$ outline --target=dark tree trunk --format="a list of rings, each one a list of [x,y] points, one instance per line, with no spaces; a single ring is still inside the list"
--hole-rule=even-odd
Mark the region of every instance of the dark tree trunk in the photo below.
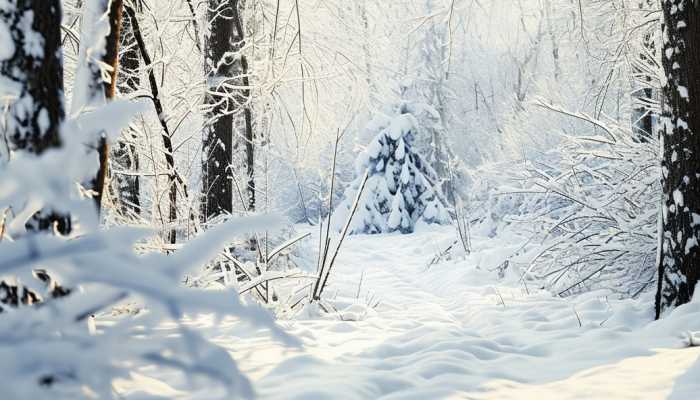
[[[136,135],[131,129],[127,129],[123,134],[126,140],[120,139],[111,152],[112,164],[116,166],[119,171],[112,174],[112,189],[115,195],[117,204],[122,214],[140,214],[141,210],[140,197],[140,182],[138,174],[139,163],[138,154],[133,143],[136,139]],[[128,95],[138,90],[141,82],[139,73],[140,63],[138,48],[128,13],[122,12],[121,26],[119,40],[120,44],[119,59],[119,73],[116,80],[120,94]]]
[[[209,0],[207,18],[210,25],[210,34],[205,40],[205,56],[204,65],[207,82],[205,102],[207,109],[205,120],[203,144],[203,216],[205,220],[233,211],[233,179],[231,165],[233,158],[233,106],[230,99],[231,95],[223,86],[234,74],[234,56],[232,52],[232,43],[234,8],[230,0]]]
[[[205,101],[207,110],[204,132],[203,189],[204,196],[203,213],[205,220],[233,211],[234,187],[234,160],[234,151],[241,162],[240,168],[245,172],[246,181],[242,200],[244,209],[251,211],[255,210],[254,141],[252,114],[250,103],[250,89],[248,61],[242,50],[245,45],[245,31],[240,11],[244,8],[244,2],[236,0],[211,0],[208,14],[208,18],[211,26],[210,33],[205,45],[205,68],[207,75],[207,93]]]
[[[657,318],[667,309],[689,302],[693,295],[700,271],[700,248],[698,244],[700,229],[700,138],[700,76],[700,4],[692,0],[669,0],[663,2],[663,33],[665,40],[663,45],[662,58],[667,81],[663,89],[664,105],[660,127],[663,146],[662,173],[663,200],[662,205],[662,227],[660,232],[658,266],[659,279],[656,300],[656,314]]]
[[[11,57],[0,62],[0,74],[17,84],[19,91],[17,99],[9,103],[7,127],[7,137],[13,150],[39,154],[51,147],[58,147],[60,143],[59,129],[65,115],[64,105],[62,55],[60,48],[61,5],[59,0],[14,0],[16,10],[4,11],[0,7],[0,18],[10,30],[14,44],[14,52]],[[31,21],[31,29],[43,39],[43,45],[38,48],[25,44],[26,28],[23,24],[27,20]]]
[[[0,9],[0,19],[8,29],[14,44],[13,54],[0,62],[0,75],[17,85],[17,98],[9,103],[5,135],[11,150],[39,154],[50,148],[60,146],[60,127],[65,115],[64,100],[62,54],[60,44],[60,26],[62,15],[61,1],[57,0],[15,0],[12,7]],[[48,230],[55,226],[60,233],[67,234],[71,231],[71,222],[69,216],[61,216],[49,210],[44,210],[37,214],[27,225],[28,229]],[[28,29],[41,37],[43,40],[39,47],[25,44]],[[25,26],[26,21],[31,21],[31,26]]]
[[[12,151],[30,153],[38,155],[51,148],[59,147],[61,143],[60,129],[65,116],[64,101],[63,70],[60,29],[62,17],[61,0],[11,0],[8,7],[0,7],[0,23],[8,29],[12,43],[12,48],[3,42],[5,56],[0,62],[0,77],[12,83],[5,88],[14,90],[13,97],[7,104],[5,125],[3,133]],[[63,235],[71,232],[71,220],[69,216],[59,215],[49,210],[42,210],[26,225],[29,230],[48,230],[54,227]],[[16,306],[20,304],[31,304],[41,299],[31,290],[1,281],[0,286],[0,303]],[[34,275],[49,286],[49,295],[60,298],[71,291],[59,286],[42,270],[37,270]],[[29,37],[39,37],[41,41],[33,40],[31,44],[25,40]]]
[[[235,36],[234,39],[234,49],[239,55],[240,61],[236,61],[234,65],[238,82],[236,86],[240,86],[244,88],[237,93],[236,100],[236,108],[243,108],[243,127],[238,120],[236,124],[239,133],[239,143],[242,141],[245,147],[243,167],[247,181],[244,205],[247,211],[255,211],[256,202],[255,183],[255,151],[254,135],[252,123],[252,111],[250,102],[251,98],[248,60],[246,56],[242,51],[245,44],[245,32],[244,23],[241,13],[245,6],[245,0],[233,0]]]

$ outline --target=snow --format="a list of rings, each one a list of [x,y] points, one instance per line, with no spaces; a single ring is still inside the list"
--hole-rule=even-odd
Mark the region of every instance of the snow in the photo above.
[[[674,189],[672,196],[673,196],[674,204],[679,207],[683,207],[684,205],[684,197],[681,191],[677,189],[675,191]]]
[[[479,399],[684,399],[700,390],[700,347],[687,347],[700,328],[700,300],[678,308],[660,322],[652,322],[652,295],[644,294],[639,300],[618,300],[599,292],[563,299],[531,286],[526,289],[518,276],[506,270],[505,279],[498,282],[492,269],[525,239],[514,235],[497,238],[473,237],[474,252],[470,256],[427,267],[427,261],[454,240],[453,228],[430,225],[411,235],[357,235],[349,237],[339,258],[329,291],[336,294],[327,301],[336,309],[328,315],[310,307],[293,319],[278,321],[286,332],[302,341],[303,347],[289,348],[264,335],[248,335],[238,321],[229,318],[220,322],[207,316],[191,317],[186,324],[229,351],[251,381],[259,399],[305,399],[314,398],[353,399],[379,398],[394,399],[460,398]],[[180,377],[141,365],[130,378],[120,381],[120,391],[128,400],[140,392],[172,398],[212,399],[211,391],[187,391]],[[164,327],[160,335],[169,335],[174,328]]]
[[[10,59],[14,55],[15,51],[15,46],[12,40],[10,29],[4,21],[0,21],[0,62]]]
[[[25,72],[13,64],[0,79],[0,100],[8,111],[5,125],[0,120],[0,273],[12,275],[6,282],[28,287],[48,301],[32,310],[2,306],[0,350],[2,398],[333,399],[399,398],[540,399],[694,399],[700,390],[700,299],[664,313],[663,321],[652,321],[658,264],[674,269],[678,262],[660,252],[695,254],[698,234],[663,226],[673,218],[700,224],[690,196],[696,182],[687,176],[662,196],[662,181],[694,158],[687,145],[666,148],[689,131],[689,117],[662,113],[663,98],[645,99],[670,83],[686,101],[693,88],[683,84],[685,48],[666,32],[656,36],[662,12],[636,12],[623,2],[525,0],[516,7],[500,7],[497,0],[473,7],[455,2],[324,2],[322,7],[280,1],[277,14],[293,16],[282,29],[261,19],[275,11],[264,1],[250,19],[242,13],[246,37],[218,61],[209,54],[211,23],[190,3],[159,0],[139,14],[144,41],[138,47],[154,56],[154,64],[131,72],[124,62],[116,75],[135,78],[118,102],[105,102],[102,84],[110,67],[103,63],[109,0],[88,0],[65,6],[63,61],[70,111],[61,131],[62,146],[36,155],[12,148],[2,129],[26,140],[36,127],[49,132],[54,109],[41,109],[24,87]],[[224,216],[200,224],[201,157],[226,144],[220,140],[201,149],[202,94],[213,86],[225,86],[237,128],[244,109],[253,113],[255,173],[241,169],[228,178],[236,185],[235,214],[249,214],[239,185],[255,178],[258,209],[273,215]],[[38,60],[48,57],[37,13],[7,18],[21,2],[0,0],[0,63],[23,51]],[[121,181],[107,194],[99,217],[79,183],[94,179],[98,160],[92,148],[103,133],[112,143],[123,134],[113,175],[126,174],[139,184]],[[76,228],[68,238],[27,231],[26,224],[37,211],[50,209],[73,216]],[[38,265],[75,292],[55,302],[31,274]],[[248,77],[234,65],[227,77],[202,74],[201,54],[210,70],[250,55]],[[632,126],[646,113],[667,134],[640,140]],[[138,106],[149,100],[146,73],[154,72],[164,110]],[[161,123],[169,125],[176,163],[164,169]],[[310,304],[305,285],[329,277],[328,289]],[[173,173],[177,173],[175,217],[164,215]],[[137,198],[138,213],[113,194],[127,190]],[[162,232],[176,230],[178,243],[164,246]],[[325,245],[333,256],[316,260],[315,249]],[[667,281],[676,287],[690,278],[671,274]],[[60,380],[49,388],[36,385],[45,376]],[[456,32],[465,46],[447,46]],[[653,56],[668,62],[635,64]],[[288,219],[316,224],[290,227]],[[676,18],[676,29],[686,27],[687,18]],[[660,166],[658,154],[669,155],[670,162]],[[251,229],[261,250],[254,255]],[[244,162],[238,150],[230,166]],[[265,284],[265,297],[252,294]],[[12,45],[12,34],[27,40]],[[209,281],[196,277],[205,268]]]
[[[44,39],[41,34],[33,29],[34,15],[33,11],[29,10],[23,13],[19,24],[24,36],[24,52],[28,55],[40,59],[44,57]]]

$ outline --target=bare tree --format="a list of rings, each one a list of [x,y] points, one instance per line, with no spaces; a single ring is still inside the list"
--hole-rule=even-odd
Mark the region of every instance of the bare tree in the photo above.
[[[243,201],[246,210],[253,210],[255,206],[254,155],[254,141],[250,103],[250,85],[247,59],[242,52],[245,45],[245,30],[241,15],[244,5],[244,1],[234,0],[210,0],[207,15],[211,30],[205,42],[205,72],[207,76],[206,108],[203,150],[203,216],[207,219],[233,211],[234,189],[234,152],[243,155],[241,165],[247,179]]]
[[[112,172],[112,190],[116,197],[118,206],[122,214],[141,214],[140,187],[140,180],[138,175],[139,161],[139,156],[135,146],[136,134],[132,129],[127,129],[111,153],[112,163],[118,170]],[[116,77],[116,81],[120,95],[128,95],[136,91],[142,82],[139,74],[140,62],[138,47],[133,30],[133,25],[127,12],[122,12],[121,25],[121,33],[119,37],[119,73]],[[140,3],[135,4],[136,11],[140,11]]]
[[[240,87],[235,98],[235,103],[238,108],[242,109],[242,113],[239,112],[235,126],[238,132],[238,144],[242,143],[244,157],[243,166],[247,182],[243,207],[248,211],[254,211],[256,206],[255,179],[255,139],[252,122],[251,96],[248,60],[243,50],[246,44],[246,31],[242,14],[245,7],[245,0],[234,0],[233,4],[235,33],[234,38],[234,50],[239,56],[234,60],[235,76],[239,82],[235,85]]]
[[[178,216],[177,210],[178,192],[178,184],[182,189],[183,197],[188,198],[186,183],[182,177],[178,174],[175,164],[175,154],[172,137],[172,131],[168,125],[158,82],[152,65],[153,63],[145,42],[143,34],[140,27],[135,8],[130,5],[124,5],[124,10],[128,16],[132,33],[138,49],[140,57],[147,71],[149,87],[151,92],[150,99],[153,104],[157,117],[162,129],[161,136],[165,161],[167,166],[168,186],[168,213],[167,222],[170,226],[166,229],[167,233],[167,242],[171,244],[175,244],[177,240],[177,227],[175,226]]]
[[[101,15],[107,14],[109,25],[109,33],[105,38],[104,49],[102,49],[102,56],[100,61],[105,65],[109,67],[108,71],[109,80],[103,81],[101,67],[94,62],[91,66],[91,78],[94,82],[92,89],[96,92],[102,91],[104,100],[115,98],[118,67],[118,59],[120,43],[121,24],[123,7],[122,0],[97,0],[95,3],[97,14]],[[105,137],[101,136],[97,144],[97,148],[99,159],[99,168],[97,173],[91,184],[91,188],[94,193],[94,198],[98,212],[101,211],[102,200],[108,169],[108,159],[109,153],[108,144]],[[89,23],[94,23],[97,21],[86,21]]]
[[[209,34],[206,38],[204,67],[207,81],[205,102],[207,109],[205,120],[203,150],[203,190],[204,194],[203,215],[206,219],[225,213],[231,213],[233,209],[233,180],[231,166],[233,155],[233,109],[223,83],[233,75],[234,55],[231,48],[234,12],[229,0],[209,0],[207,16],[210,26]]]

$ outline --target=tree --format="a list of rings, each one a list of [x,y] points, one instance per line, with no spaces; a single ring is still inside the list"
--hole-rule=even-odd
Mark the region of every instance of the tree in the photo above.
[[[242,168],[245,173],[246,184],[243,208],[248,211],[254,211],[256,206],[255,163],[255,138],[252,120],[251,95],[248,60],[243,50],[246,44],[246,33],[244,21],[242,14],[245,8],[245,0],[234,0],[233,4],[235,33],[234,38],[234,50],[237,54],[234,64],[236,81],[235,86],[242,88],[236,91],[234,102],[236,108],[243,111],[236,113],[235,127],[238,132],[237,144],[242,144],[243,150],[243,157]]]
[[[72,114],[89,111],[104,104],[107,100],[115,98],[118,66],[118,60],[123,0],[89,0],[84,4],[78,70],[75,84],[76,86],[72,106]],[[102,132],[94,143],[88,145],[95,147],[99,160],[99,165],[96,176],[86,185],[92,190],[98,213],[101,211],[101,205],[107,173],[109,151],[106,139]],[[107,79],[104,78],[103,71],[107,74]]]
[[[5,3],[0,9],[0,20],[3,24],[0,33],[0,76],[3,80],[1,97],[8,99],[4,126],[0,128],[11,151],[37,154],[41,154],[49,148],[59,147],[61,142],[59,131],[65,115],[64,99],[62,54],[60,44],[60,27],[62,15],[61,1],[55,0],[31,0],[25,1],[14,0]],[[61,216],[49,210],[42,210],[26,226],[30,229],[47,230],[54,226],[60,233],[67,234],[71,231],[71,222],[69,216]]]
[[[662,174],[661,181],[663,192],[658,257],[658,285],[656,297],[656,313],[657,319],[667,309],[689,302],[693,295],[700,273],[700,248],[698,244],[700,233],[700,113],[698,102],[700,98],[700,4],[690,0],[667,0],[662,3],[664,17],[662,30],[664,39],[662,55],[663,65],[667,80],[663,89],[664,103],[660,124],[662,144]]]
[[[139,167],[139,157],[134,144],[137,134],[131,129],[127,129],[111,153],[112,164],[117,167],[118,171],[111,171],[112,177],[112,190],[115,195],[121,214],[127,214],[132,213],[141,214],[140,187],[140,179],[136,173]],[[117,76],[117,86],[121,95],[128,95],[134,92],[139,88],[141,81],[139,73],[140,63],[138,48],[133,29],[133,25],[128,13],[122,12],[121,25],[119,39],[119,57],[118,61],[120,72]],[[134,6],[140,11],[140,2]]]
[[[230,50],[233,27],[233,10],[228,0],[209,0],[207,12],[207,18],[210,24],[210,30],[205,42],[205,58],[204,65],[207,82],[205,102],[207,109],[205,121],[203,144],[203,190],[204,194],[203,215],[205,219],[233,211],[233,186],[230,167],[233,156],[233,124],[232,109],[226,92],[222,84],[233,74],[233,54]]]
[[[60,0],[38,0],[20,1],[16,0],[5,3],[0,9],[0,66],[1,97],[6,101],[5,123],[0,126],[0,132],[12,152],[39,155],[50,149],[61,146],[60,128],[65,117],[62,54],[60,44],[60,27],[62,16],[62,9]],[[54,226],[59,233],[68,234],[71,230],[71,218],[48,209],[38,211],[25,225],[29,230],[49,230]],[[0,284],[0,302],[11,305],[30,304],[40,300],[37,294],[26,288],[2,280]],[[48,285],[48,292],[56,298],[70,292],[55,283],[44,270],[36,270],[33,275]]]
[[[346,192],[345,200],[338,208],[338,215],[334,215],[336,222],[345,221],[353,206],[352,202],[367,170],[368,178],[350,227],[350,233],[366,233],[371,234],[393,232],[409,233],[414,231],[416,223],[420,221],[427,223],[447,223],[449,218],[439,186],[438,176],[426,161],[417,153],[414,145],[418,136],[426,133],[419,130],[417,120],[409,111],[406,104],[400,104],[397,115],[382,121],[374,121],[369,124],[379,128],[376,136],[356,162],[356,178]]]
[[[250,102],[250,87],[247,58],[242,52],[245,45],[245,29],[241,15],[246,2],[237,0],[210,0],[207,17],[210,24],[210,30],[205,42],[205,72],[207,76],[206,109],[203,151],[203,189],[204,195],[203,214],[206,219],[233,212],[234,186],[234,172],[232,168],[239,166],[234,161],[234,150],[242,150],[241,166],[246,178],[245,194],[241,193],[244,210],[255,210],[254,151],[254,140]]]

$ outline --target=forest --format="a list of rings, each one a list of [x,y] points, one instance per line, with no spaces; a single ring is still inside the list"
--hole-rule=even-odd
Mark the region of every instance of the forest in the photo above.
[[[0,357],[0,399],[553,399],[700,399],[700,295],[693,296],[700,276],[700,135],[700,32],[700,1],[691,0],[0,0]]]

